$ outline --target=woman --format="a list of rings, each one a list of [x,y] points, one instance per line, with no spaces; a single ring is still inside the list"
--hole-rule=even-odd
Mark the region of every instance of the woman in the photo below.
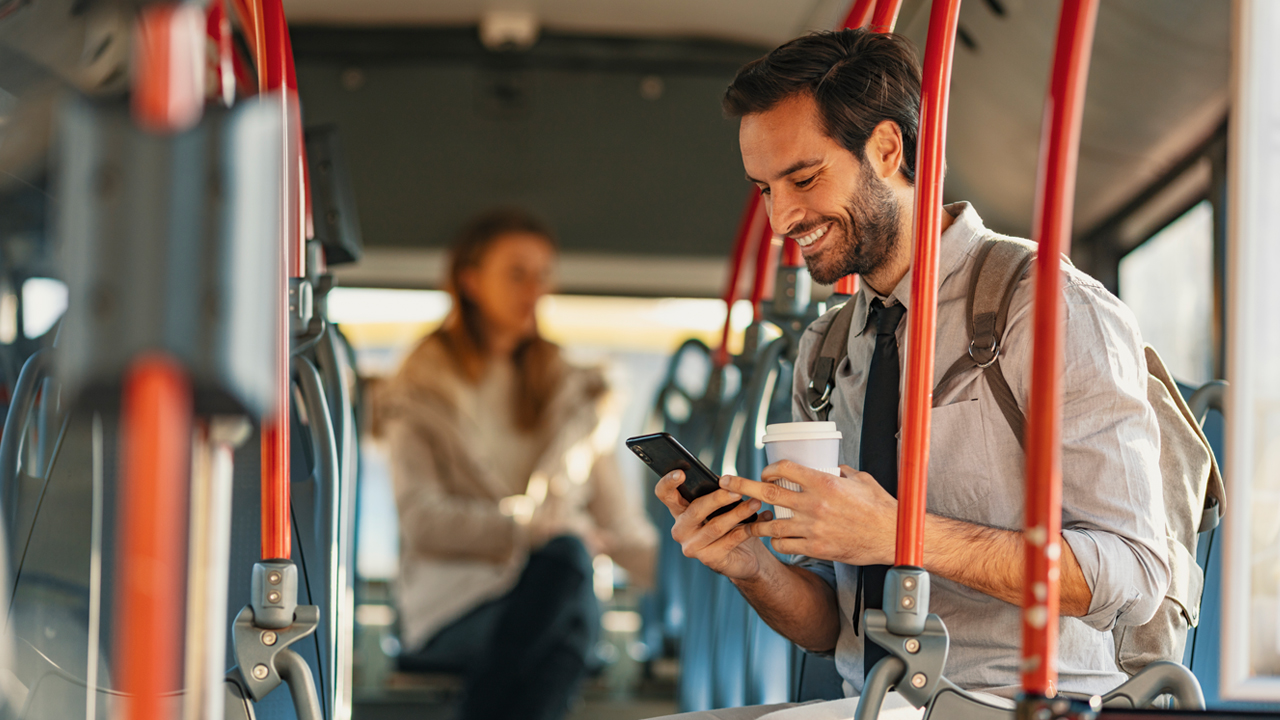
[[[616,424],[608,414],[608,396],[601,373],[567,365],[558,347],[538,335],[535,312],[538,301],[548,290],[556,251],[550,232],[529,214],[508,208],[475,219],[454,246],[447,280],[454,307],[441,329],[422,340],[383,391],[382,428],[387,438],[401,529],[401,575],[398,589],[403,647],[402,669],[419,671],[462,670],[469,676],[463,718],[562,718],[581,681],[598,626],[598,610],[592,590],[592,556],[602,553],[612,556],[642,585],[651,575],[656,538],[640,503],[626,492],[615,465]]]

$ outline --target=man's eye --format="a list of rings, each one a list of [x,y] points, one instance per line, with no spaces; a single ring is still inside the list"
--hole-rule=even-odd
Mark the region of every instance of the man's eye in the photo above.
[[[759,190],[761,195],[769,195],[771,190],[767,187],[760,187]]]
[[[804,188],[808,186],[815,180],[816,176],[795,182],[796,188]]]

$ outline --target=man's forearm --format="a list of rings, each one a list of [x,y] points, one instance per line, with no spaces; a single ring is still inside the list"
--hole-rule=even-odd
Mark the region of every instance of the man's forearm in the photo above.
[[[934,515],[927,515],[925,527],[925,568],[930,572],[1015,605],[1021,605],[1024,571],[1023,541],[1020,533],[986,527]],[[1060,540],[1060,590],[1059,613],[1065,616],[1082,616],[1088,613],[1092,595],[1074,554],[1066,542]]]
[[[839,635],[839,613],[835,590],[823,579],[811,571],[784,564],[760,544],[761,555],[760,572],[750,579],[732,581],[770,627],[805,649],[818,652],[827,652],[834,649]]]

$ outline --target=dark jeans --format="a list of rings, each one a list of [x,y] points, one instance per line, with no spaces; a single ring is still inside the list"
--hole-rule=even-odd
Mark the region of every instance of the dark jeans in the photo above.
[[[593,592],[591,559],[579,538],[561,535],[531,554],[514,589],[504,596],[484,604],[439,631],[421,650],[400,656],[399,668],[411,672],[460,672],[467,676],[466,691],[460,715],[465,720],[492,720],[507,719],[554,720],[565,716],[586,672],[588,655],[594,646],[599,627],[599,607]]]

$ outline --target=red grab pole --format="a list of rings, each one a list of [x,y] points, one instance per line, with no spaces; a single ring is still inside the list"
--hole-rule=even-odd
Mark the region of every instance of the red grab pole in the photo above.
[[[902,0],[880,0],[876,7],[868,28],[872,32],[882,33],[893,32],[900,9]]]
[[[907,361],[899,479],[899,505],[895,565],[923,567],[923,542],[936,326],[938,252],[941,230],[941,204],[949,87],[960,0],[934,0],[931,10],[923,68],[919,131],[919,147],[916,168],[914,233],[915,241],[912,268],[911,311],[908,315]]]
[[[805,264],[802,251],[800,247],[796,241],[789,237],[783,237],[783,243],[781,264],[785,267],[803,267]]]
[[[1069,250],[1081,122],[1097,9],[1097,0],[1064,0],[1061,10],[1051,80],[1045,104],[1034,225],[1039,249],[1036,262],[1031,387],[1025,431],[1027,479],[1024,543],[1025,563],[1022,638],[1023,691],[1026,696],[1052,697],[1056,680],[1059,601],[1058,570],[1061,536],[1061,440],[1063,344],[1063,311],[1061,255]]]
[[[864,27],[871,19],[872,13],[876,5],[876,0],[854,0],[841,26],[844,29],[854,29]]]
[[[206,31],[209,38],[214,41],[217,49],[217,69],[215,74],[218,82],[217,93],[225,106],[231,106],[234,102],[236,90],[236,81],[230,21],[226,8],[225,0],[213,0],[208,4],[207,14]]]
[[[744,211],[736,234],[731,258],[730,271],[723,297],[726,307],[726,314],[719,346],[714,355],[715,364],[721,367],[727,364],[729,359],[728,340],[731,331],[733,307],[738,297],[738,288],[751,244],[751,239],[759,235],[758,225],[764,218],[760,192],[753,187]]]
[[[759,233],[752,291],[750,299],[753,308],[754,318],[757,322],[763,319],[763,311],[762,302],[769,282],[772,278],[775,264],[778,257],[778,248],[774,242],[775,237],[771,225],[766,216]]]
[[[146,8],[139,16],[133,48],[135,74],[132,79],[131,114],[138,125],[154,132],[172,132],[188,129],[201,119],[204,103],[205,56],[203,43],[205,39],[204,16],[199,8],[181,4],[156,4]]]
[[[192,387],[182,368],[169,357],[144,356],[134,361],[125,375],[121,410],[119,536],[114,618],[115,631],[114,666],[125,706],[121,717],[130,720],[169,720],[172,700],[164,697],[180,688],[183,653],[183,593],[185,588],[187,495],[190,465],[189,452],[192,439]]]
[[[255,37],[259,51],[257,62],[260,86],[265,101],[279,102],[285,119],[282,164],[280,257],[283,269],[278,284],[277,384],[279,389],[274,413],[264,419],[262,432],[261,523],[261,550],[263,559],[287,559],[291,557],[289,430],[290,393],[290,333],[288,291],[288,278],[300,276],[303,257],[299,244],[302,240],[301,161],[299,112],[291,49],[281,0],[248,0],[247,11],[254,20]]]

